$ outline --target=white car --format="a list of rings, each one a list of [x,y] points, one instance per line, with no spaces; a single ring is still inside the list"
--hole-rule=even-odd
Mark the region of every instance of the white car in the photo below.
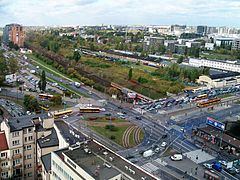
[[[171,160],[176,161],[181,161],[183,158],[184,157],[180,154],[175,154],[171,156],[170,155]]]
[[[166,147],[167,145],[167,143],[166,142],[162,142],[161,147]]]
[[[227,166],[227,162],[223,160],[219,160],[219,163],[223,165],[223,166]]]
[[[64,115],[63,118],[64,119],[68,118],[68,115]]]
[[[203,165],[205,168],[210,170],[211,168],[212,170],[212,165],[207,163],[204,163]]]

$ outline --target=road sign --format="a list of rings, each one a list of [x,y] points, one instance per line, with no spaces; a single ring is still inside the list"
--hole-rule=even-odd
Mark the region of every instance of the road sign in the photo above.
[[[208,125],[212,126],[223,131],[225,130],[225,124],[214,119],[210,117],[207,117],[207,123],[206,121],[207,125]]]

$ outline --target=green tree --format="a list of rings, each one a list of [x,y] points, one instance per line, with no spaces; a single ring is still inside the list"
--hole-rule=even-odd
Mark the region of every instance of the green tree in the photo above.
[[[38,84],[39,88],[41,91],[45,91],[46,89],[46,83],[47,85],[46,81],[46,77],[45,72],[43,69],[42,74],[40,80]]]
[[[81,53],[80,55],[79,51],[74,51],[73,58],[77,63],[81,58]]]
[[[14,58],[10,58],[8,62],[8,69],[9,73],[12,73],[10,74],[15,73],[19,70],[17,69],[19,69],[17,60]]]
[[[131,80],[133,75],[133,69],[131,67],[129,70],[128,76],[128,80]]]
[[[177,62],[179,64],[181,64],[183,62],[184,58],[185,57],[182,56],[178,57]]]
[[[62,96],[58,95],[57,95],[53,96],[53,98],[51,100],[52,103],[53,101],[54,105],[61,105],[62,103]]]
[[[26,109],[30,111],[35,111],[39,110],[39,104],[37,100],[34,96],[30,95],[25,95],[24,97],[24,101],[23,103]]]

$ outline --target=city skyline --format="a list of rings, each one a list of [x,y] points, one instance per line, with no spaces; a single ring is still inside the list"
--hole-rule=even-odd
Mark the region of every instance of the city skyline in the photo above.
[[[32,0],[33,1],[27,0],[22,1],[18,0],[14,1],[0,0],[0,16],[2,20],[0,25],[2,26],[9,23],[16,22],[25,25],[45,25],[49,26],[58,25],[92,25],[96,24],[137,25],[178,24],[198,25],[219,26],[223,26],[240,27],[240,23],[237,21],[240,15],[237,13],[240,9],[240,2],[236,0],[212,0],[211,2],[204,0],[190,0],[182,1],[164,0],[160,2],[156,0],[142,0],[138,1],[134,0],[123,0],[119,1],[101,0],[61,0],[57,1],[51,0],[44,0],[40,1]]]

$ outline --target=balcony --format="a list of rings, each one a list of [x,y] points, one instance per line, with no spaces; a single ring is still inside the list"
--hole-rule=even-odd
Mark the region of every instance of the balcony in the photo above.
[[[0,162],[5,161],[9,161],[9,158],[7,157],[0,157]]]
[[[0,171],[5,172],[3,171],[8,171],[12,168],[9,166],[4,166],[6,167],[1,167],[1,170]]]
[[[14,159],[18,159],[22,158],[22,155],[20,154],[16,154],[11,157]]]

